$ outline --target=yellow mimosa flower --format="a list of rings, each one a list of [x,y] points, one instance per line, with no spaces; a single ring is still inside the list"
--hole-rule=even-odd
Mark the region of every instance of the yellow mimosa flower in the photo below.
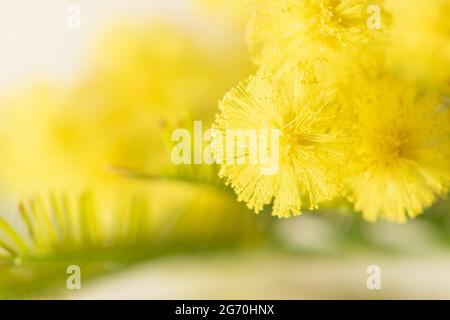
[[[167,141],[170,136],[165,130],[180,126],[189,115],[207,121],[212,121],[217,100],[222,96],[224,91],[246,74],[246,61],[244,52],[232,46],[228,48],[235,55],[219,56],[213,53],[217,48],[212,49],[192,32],[182,32],[179,27],[166,22],[155,22],[150,24],[120,23],[111,27],[99,40],[83,75],[74,85],[64,87],[46,83],[9,94],[1,99],[0,118],[0,149],[2,153],[0,174],[1,184],[9,190],[21,190],[24,194],[52,190],[71,190],[105,188],[118,180],[117,176],[108,169],[111,165],[120,165],[153,172],[170,163]]]
[[[319,86],[309,72],[303,72],[295,68],[289,68],[289,71],[276,75],[263,70],[227,93],[220,103],[221,113],[217,116],[216,127],[222,134],[226,146],[229,129],[279,130],[280,134],[278,148],[278,169],[274,174],[268,175],[262,174],[263,164],[246,161],[242,163],[223,163],[220,174],[234,188],[239,200],[247,203],[248,207],[258,212],[266,205],[273,203],[273,215],[284,217],[300,214],[306,197],[310,209],[315,209],[321,201],[330,200],[337,194],[341,187],[343,168],[345,164],[350,117],[347,109],[340,101],[332,89]],[[272,153],[273,143],[265,145],[256,145],[260,152]],[[250,154],[255,146],[249,143],[242,154]],[[225,156],[231,151],[226,148]]]
[[[295,59],[296,62],[300,60],[321,58],[325,60],[332,59],[334,54],[339,53],[341,49],[351,49],[360,48],[378,35],[378,29],[372,29],[368,23],[371,16],[370,6],[376,5],[381,1],[355,0],[257,0],[255,6],[254,13],[248,28],[248,39],[250,50],[256,62],[267,62],[266,56],[270,56],[273,61],[274,50],[279,61],[283,62],[287,59]],[[380,30],[383,25],[380,20]]]
[[[360,100],[356,133],[359,143],[355,151],[355,157],[357,173],[348,181],[351,192],[350,200],[354,203],[356,209],[362,211],[365,220],[374,221],[379,218],[397,222],[403,222],[418,215],[435,202],[439,196],[444,196],[448,191],[450,183],[450,109],[439,96],[423,92],[413,85],[384,77],[380,82],[372,82],[364,91],[364,97]]]

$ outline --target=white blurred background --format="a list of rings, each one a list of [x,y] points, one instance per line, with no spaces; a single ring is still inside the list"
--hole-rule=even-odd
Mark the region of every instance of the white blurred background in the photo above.
[[[58,81],[69,81],[76,77],[78,68],[99,31],[106,27],[112,20],[134,18],[148,21],[149,17],[173,17],[177,22],[189,18],[189,11],[193,10],[189,0],[80,0],[76,1],[60,0],[41,0],[37,1],[29,0],[1,0],[0,21],[1,54],[0,65],[0,89],[29,82],[36,78],[47,77],[57,77]],[[71,30],[66,26],[70,13],[67,9],[73,6],[80,7],[81,28],[77,30]]]

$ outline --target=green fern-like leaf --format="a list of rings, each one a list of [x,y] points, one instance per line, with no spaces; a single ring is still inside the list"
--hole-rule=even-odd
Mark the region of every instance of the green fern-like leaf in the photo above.
[[[267,221],[244,212],[245,209],[227,196],[211,190],[194,186],[195,192],[202,192],[203,202],[195,197],[184,201],[167,212],[155,212],[150,209],[149,199],[142,195],[137,195],[117,206],[112,211],[104,212],[98,208],[91,193],[82,194],[74,202],[65,194],[51,194],[46,197],[36,196],[19,206],[20,223],[13,225],[1,217],[0,221],[0,298],[19,297],[27,297],[38,292],[51,292],[52,295],[65,289],[66,269],[71,264],[79,265],[83,272],[83,279],[122,269],[135,263],[171,254],[181,253],[185,254],[208,251],[258,243],[262,240],[262,232],[267,226]],[[211,203],[218,207],[211,211]]]

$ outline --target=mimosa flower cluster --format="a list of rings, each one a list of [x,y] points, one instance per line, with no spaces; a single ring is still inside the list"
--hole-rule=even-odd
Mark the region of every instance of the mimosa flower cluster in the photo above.
[[[279,169],[276,175],[269,176],[261,175],[258,164],[223,164],[219,173],[234,189],[240,201],[244,201],[254,211],[259,212],[266,206],[271,206],[273,215],[283,217],[299,215],[304,208],[312,210],[331,200],[341,198],[351,202],[367,221],[386,220],[396,222],[403,222],[420,214],[440,198],[447,195],[450,183],[450,113],[449,104],[450,82],[450,3],[446,0],[259,0],[252,2],[252,13],[247,29],[247,39],[251,58],[258,67],[258,71],[226,94],[219,104],[220,112],[217,116],[214,128],[224,132],[231,129],[276,129],[281,132],[279,148]]]

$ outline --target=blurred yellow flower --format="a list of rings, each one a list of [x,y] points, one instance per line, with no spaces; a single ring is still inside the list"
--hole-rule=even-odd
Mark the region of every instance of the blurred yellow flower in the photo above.
[[[406,79],[415,81],[431,89],[450,94],[450,22],[448,18],[450,14],[450,2],[446,0],[435,0],[431,1],[423,0],[390,0],[386,2],[387,9],[392,13],[393,19],[391,34],[391,43],[388,49],[388,62],[395,73]]]
[[[242,164],[223,164],[220,173],[234,189],[240,201],[246,202],[248,207],[258,212],[273,202],[273,215],[284,217],[301,214],[304,196],[309,200],[309,209],[316,209],[319,202],[332,199],[338,192],[342,185],[343,164],[345,164],[350,124],[350,112],[338,99],[333,89],[319,86],[309,72],[290,68],[287,72],[276,75],[266,71],[261,71],[227,93],[219,105],[221,112],[216,119],[216,128],[223,132],[222,137],[226,137],[225,131],[231,129],[276,129],[281,131],[279,146],[279,169],[275,175],[261,175],[261,164],[253,164],[249,162]],[[272,145],[266,147],[270,149]]]
[[[142,236],[163,246],[165,238],[201,246],[212,239],[217,243],[230,243],[230,237],[238,238],[237,232],[252,242],[256,233],[251,230],[255,225],[250,217],[240,221],[250,228],[234,229],[235,220],[243,210],[224,190],[217,191],[214,179],[219,180],[215,166],[203,171],[199,168],[173,167],[170,156],[170,130],[184,126],[192,118],[212,123],[217,101],[229,87],[247,74],[251,67],[243,47],[232,39],[219,44],[201,39],[191,30],[183,30],[174,25],[159,22],[150,24],[122,23],[114,26],[100,38],[82,76],[68,87],[44,82],[2,97],[0,114],[0,187],[5,198],[15,204],[20,201],[32,204],[38,203],[40,207],[29,212],[42,215],[37,226],[43,238],[31,254],[47,254],[67,250],[79,250],[93,245],[98,248],[125,245],[135,236],[136,227],[141,230]],[[69,242],[63,239],[46,236],[47,230],[58,227],[45,217],[56,215],[55,206],[64,206],[70,219],[68,227],[72,229]],[[150,178],[144,182],[119,175],[115,166],[148,173]],[[89,208],[84,207],[85,194],[89,196]],[[135,208],[136,198],[143,207]],[[79,238],[88,233],[87,242]],[[211,202],[217,206],[211,211]]]
[[[243,26],[249,17],[251,9],[253,2],[252,0],[195,0],[194,2],[203,10],[212,16],[216,16],[222,18],[226,18],[230,22],[239,26]]]
[[[244,50],[231,45],[232,41],[223,43],[223,51],[231,54],[222,56],[216,54],[217,48],[211,48],[209,43],[200,39],[192,32],[168,23],[155,23],[142,25],[135,23],[121,23],[112,27],[100,39],[81,79],[71,87],[64,88],[53,84],[44,84],[7,96],[0,111],[1,115],[0,139],[3,156],[1,162],[0,177],[4,188],[20,190],[24,193],[54,189],[58,190],[103,189],[117,182],[122,184],[121,180],[107,169],[112,165],[120,165],[142,170],[158,170],[163,166],[170,165],[170,154],[167,147],[170,128],[181,126],[187,118],[193,117],[212,122],[216,102],[230,86],[243,77],[249,69]]]
[[[450,183],[450,110],[438,95],[426,93],[413,85],[386,77],[371,83],[365,89],[358,104],[358,120],[356,124],[356,135],[359,142],[355,152],[355,169],[357,173],[349,179],[350,199],[354,203],[356,210],[362,211],[365,219],[372,222],[378,218],[403,223],[408,217],[413,218],[435,202],[438,197],[447,194]]]
[[[275,58],[277,64],[293,58],[295,62],[307,59],[319,59],[326,60],[331,59],[344,48],[348,50],[362,47],[378,34],[377,30],[370,29],[367,24],[370,16],[367,11],[370,5],[377,4],[381,1],[357,0],[257,0],[255,5],[254,13],[248,27],[248,41],[251,54],[257,63],[267,63]]]
[[[79,160],[85,156],[81,147],[83,135],[75,118],[70,118],[70,114],[66,112],[70,103],[67,99],[67,92],[65,88],[52,87],[46,84],[37,84],[31,87],[3,97],[0,110],[0,146],[2,155],[1,160],[0,173],[2,188],[10,190],[28,192],[36,191],[41,189],[60,188],[79,189],[86,179],[85,170]]]

